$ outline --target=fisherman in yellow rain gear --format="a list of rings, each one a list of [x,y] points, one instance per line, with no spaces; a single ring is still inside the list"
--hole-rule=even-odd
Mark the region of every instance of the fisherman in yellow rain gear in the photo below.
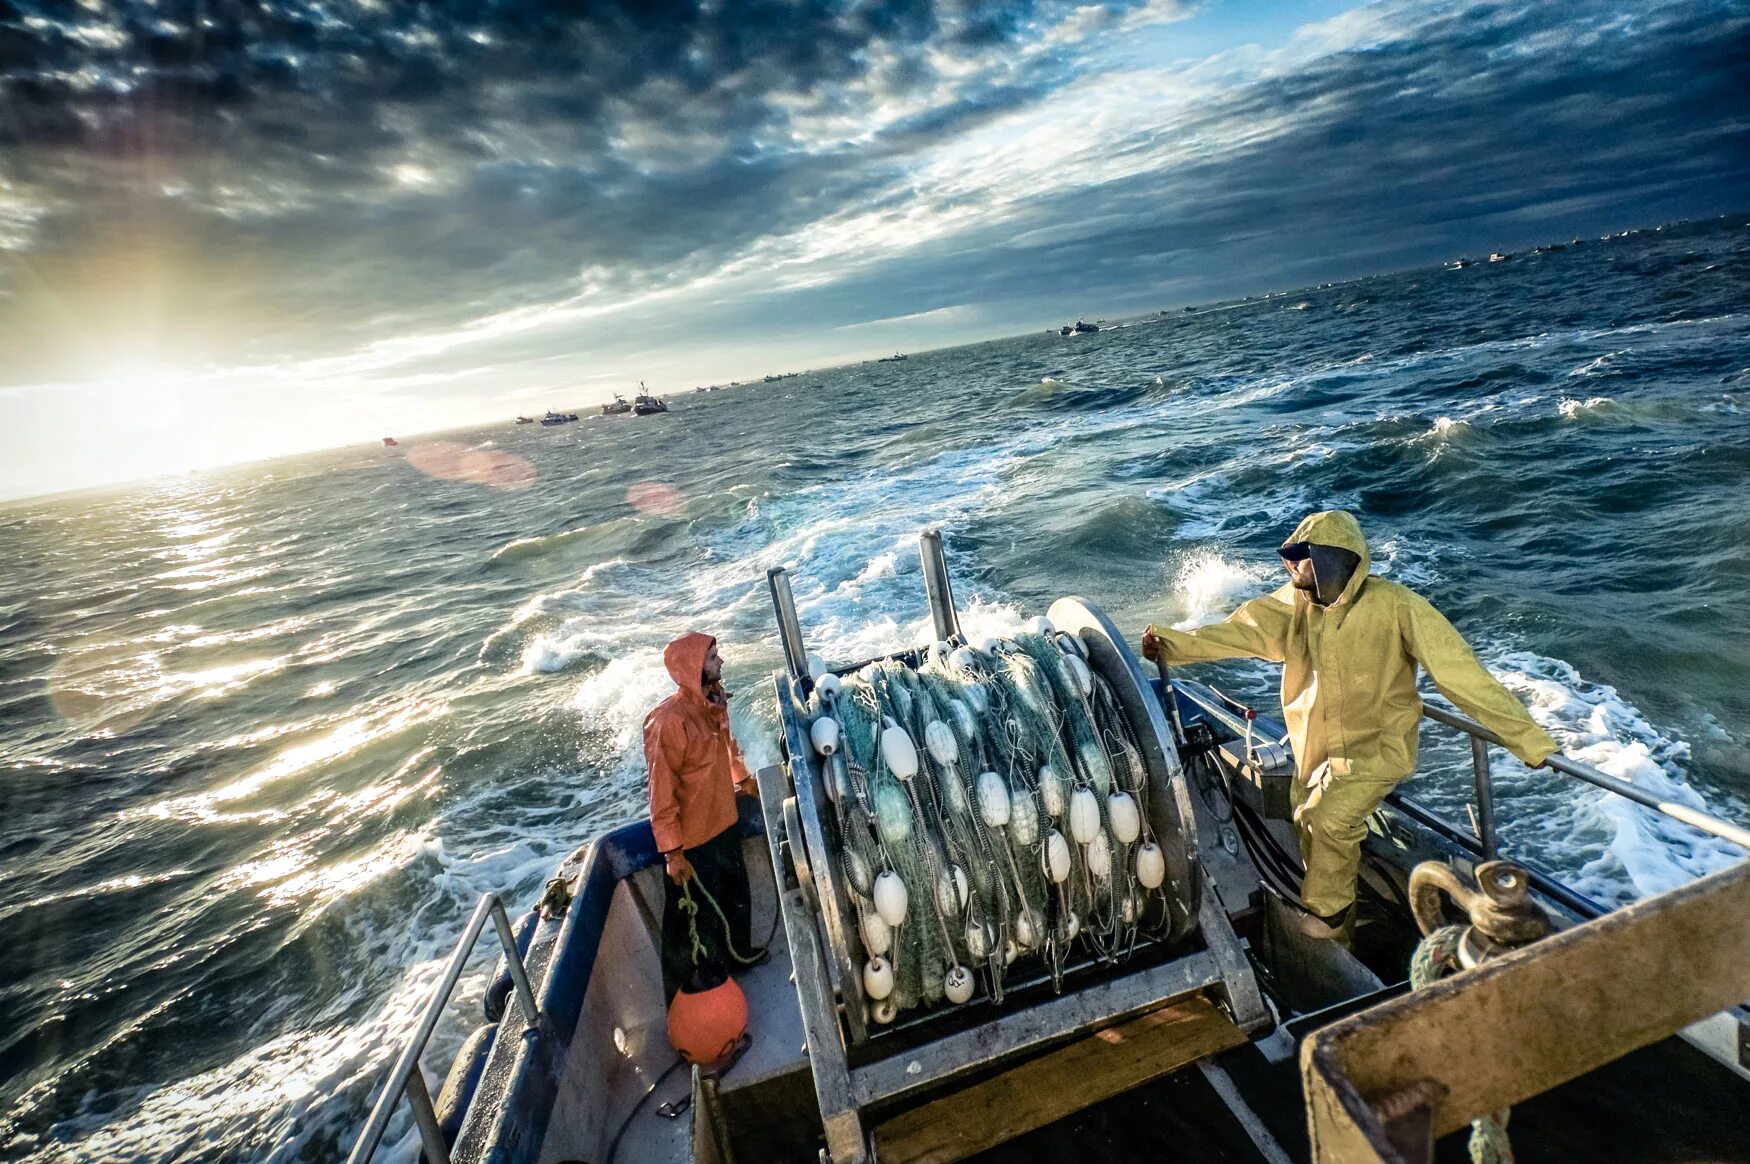
[[[1415,771],[1421,704],[1416,688],[1416,667],[1426,671],[1441,694],[1494,732],[1522,762],[1538,768],[1558,747],[1511,694],[1484,669],[1458,632],[1428,601],[1396,582],[1369,574],[1370,555],[1358,521],[1346,511],[1325,511],[1305,518],[1278,551],[1291,581],[1271,594],[1245,602],[1223,622],[1186,632],[1148,626],[1142,641],[1143,656],[1167,665],[1249,656],[1283,664],[1281,702],[1298,769],[1293,788],[1294,818],[1306,869],[1300,896],[1309,913],[1300,920],[1303,931],[1316,938],[1345,936],[1351,917],[1366,820],[1391,790]]]

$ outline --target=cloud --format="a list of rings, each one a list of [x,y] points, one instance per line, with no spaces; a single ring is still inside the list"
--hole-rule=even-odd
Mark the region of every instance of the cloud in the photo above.
[[[221,361],[363,342],[390,329],[433,329],[584,295],[596,300],[689,283],[718,269],[765,236],[800,229],[830,208],[880,197],[900,185],[907,152],[1039,98],[1071,71],[1076,40],[1051,41],[1065,21],[1166,15],[1145,5],[736,3],[668,4],[281,2],[255,5],[17,4],[14,19],[0,18],[0,148],[6,152],[0,235],[12,260],[0,283],[16,293],[0,309],[0,327],[40,355],[7,375],[46,376],[90,320],[121,313],[120,304],[152,297],[184,328],[182,341]],[[37,311],[17,298],[26,283],[36,284]]]
[[[298,392],[477,401],[483,412],[520,385],[539,393],[622,369],[719,379],[797,358],[822,363],[870,323],[917,317],[919,343],[1309,282],[1653,219],[1742,208],[1750,183],[1750,13],[1739,3],[1585,0],[1559,6],[1453,0],[1378,3],[1197,61],[1173,56],[1174,31],[1225,18],[1181,3],[621,4],[266,0],[250,5],[10,3],[0,10],[0,384],[78,383],[121,353],[219,373],[259,410],[293,407]]]

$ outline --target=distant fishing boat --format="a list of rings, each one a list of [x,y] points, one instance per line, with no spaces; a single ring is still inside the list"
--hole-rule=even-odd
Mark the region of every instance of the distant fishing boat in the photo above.
[[[617,415],[632,412],[632,404],[616,393],[613,401],[601,404],[601,415]]]
[[[533,418],[520,415],[516,417],[515,423],[519,425],[536,423]]]
[[[544,426],[550,427],[562,425],[566,423],[578,420],[578,415],[574,413],[562,414],[549,410],[539,422]]]
[[[1073,324],[1066,324],[1060,330],[1059,335],[1064,336],[1086,333],[1098,333],[1101,329],[1098,325],[1089,323],[1084,320],[1079,319]]]
[[[640,381],[640,392],[635,398],[631,409],[635,415],[642,416],[668,412],[666,401],[650,395],[645,388],[644,383]]]
[[[1509,260],[1513,257],[1511,252],[1492,252],[1489,257],[1489,262],[1496,263]]]
[[[1448,262],[1445,266],[1446,270],[1457,270],[1467,268],[1475,263],[1464,256]]]
[[[879,358],[876,362],[896,362],[908,360],[908,356],[897,351],[895,354],[889,357],[885,357]]]
[[[382,440],[383,445],[387,447],[396,447],[400,444],[394,437],[384,437]]]

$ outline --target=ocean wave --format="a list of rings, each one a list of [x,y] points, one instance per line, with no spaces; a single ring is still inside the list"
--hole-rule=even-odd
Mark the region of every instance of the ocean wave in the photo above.
[[[1267,593],[1280,583],[1259,566],[1232,560],[1211,549],[1187,555],[1178,566],[1172,583],[1172,597],[1181,618],[1173,624],[1175,629],[1190,630],[1221,621],[1243,600]]]
[[[1583,400],[1564,397],[1557,402],[1557,412],[1563,419],[1572,421],[1588,417],[1601,415],[1615,407],[1616,403],[1611,397],[1595,396]]]
[[[1612,686],[1586,679],[1569,663],[1527,651],[1510,651],[1490,656],[1491,671],[1525,700],[1533,716],[1572,757],[1642,787],[1664,800],[1706,812],[1713,811],[1703,796],[1683,778],[1691,746],[1658,727]],[[1571,875],[1577,888],[1601,900],[1621,902],[1660,893],[1732,864],[1743,856],[1736,847],[1614,795],[1561,778],[1572,809],[1573,828],[1529,830],[1547,858]],[[1548,781],[1550,777],[1530,774],[1524,780]]]

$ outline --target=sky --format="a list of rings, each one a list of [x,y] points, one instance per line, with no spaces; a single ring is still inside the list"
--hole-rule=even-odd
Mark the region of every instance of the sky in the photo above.
[[[646,381],[659,392],[1038,330],[1081,315],[1111,317],[1366,274],[1586,233],[1750,209],[1750,2],[1212,0],[840,3],[833,0],[582,3],[571,0],[0,0],[0,497],[43,493],[595,403]]]

